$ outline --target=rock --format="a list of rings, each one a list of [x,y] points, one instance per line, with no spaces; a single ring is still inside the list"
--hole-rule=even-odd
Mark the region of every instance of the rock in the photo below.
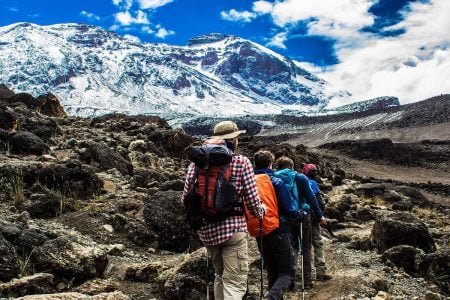
[[[165,182],[169,180],[169,178],[160,172],[155,170],[139,168],[134,170],[134,176],[132,180],[132,186],[135,187],[150,187],[151,184],[156,181],[156,184],[159,184],[159,182]]]
[[[11,103],[15,103],[19,102],[25,104],[26,107],[32,110],[38,109],[39,103],[36,98],[35,99],[32,95],[25,93],[18,93],[9,98],[9,102]]]
[[[4,102],[2,101],[9,103],[9,101],[6,101],[9,99],[16,94],[11,90],[4,84],[0,84],[0,102]]]
[[[185,256],[184,260],[174,268],[165,282],[163,289],[163,299],[171,299],[175,300],[190,299],[202,299],[204,298],[206,283],[214,281],[214,271],[210,263],[208,270],[206,267],[206,252],[205,248],[200,248],[194,252]]]
[[[20,213],[19,218],[18,216],[17,221],[23,223],[25,225],[27,224],[31,217],[30,213],[26,211],[22,211],[24,212]]]
[[[421,249],[428,253],[436,249],[434,241],[429,232],[427,226],[410,213],[399,212],[386,216],[380,216],[375,222],[371,234],[371,239],[372,243],[377,249],[379,254],[390,248],[399,245],[410,245]]]
[[[427,207],[432,206],[432,202],[421,193],[418,189],[408,186],[400,186],[395,188],[395,190],[400,193],[408,197],[412,205],[422,207]]]
[[[372,283],[375,290],[380,291],[388,292],[390,291],[391,283],[389,282],[384,278],[377,277],[372,280]]]
[[[375,211],[369,207],[365,206],[366,207],[360,208],[356,211],[356,217],[357,219],[362,221],[365,222],[375,219],[377,215]]]
[[[86,199],[100,193],[102,190],[103,183],[94,172],[91,168],[83,165],[77,161],[68,161],[65,165],[53,164],[42,166],[31,166],[23,170],[23,179],[26,186],[32,186],[37,183],[51,190],[57,191],[66,198],[72,198],[70,197]]]
[[[103,224],[103,227],[107,232],[111,233],[115,232],[114,231],[113,227],[109,224],[105,224],[104,226]]]
[[[79,282],[90,278],[101,277],[106,266],[107,262],[107,256],[108,250],[104,247],[98,245],[86,236],[82,236],[74,232],[67,232],[67,234],[58,237],[47,241],[40,246],[36,247],[32,255],[32,260],[37,270],[45,270],[49,271],[59,279],[62,278]]]
[[[414,206],[411,202],[412,201],[406,200],[401,200],[401,201],[393,203],[392,208],[393,210],[404,211],[411,211]]]
[[[407,245],[400,245],[391,248],[385,251],[382,256],[382,260],[385,262],[389,260],[391,262],[398,268],[404,268],[405,272],[413,276],[418,274],[419,269],[419,265],[424,255],[424,252],[414,247]]]
[[[113,292],[117,289],[116,285],[111,282],[110,280],[106,279],[94,279],[88,281],[73,289],[74,292],[77,292],[85,294],[92,295],[103,293]]]
[[[159,248],[165,250],[176,252],[183,252],[189,249],[197,249],[200,245],[197,235],[191,231],[186,222],[185,215],[185,210],[181,202],[181,192],[175,191],[161,191],[151,196],[149,200],[144,207],[144,220],[153,232],[157,232],[159,236]]]
[[[129,219],[123,229],[126,234],[127,238],[135,244],[139,246],[151,246],[158,247],[159,235],[152,231],[145,223],[140,220]]]
[[[51,93],[47,93],[49,94],[39,96],[37,99],[38,103],[39,102],[38,106],[38,111],[42,114],[53,117],[58,117],[62,118],[67,117],[67,115],[62,106],[59,99],[54,95]]]
[[[26,228],[28,229],[23,230],[14,243],[20,253],[22,253],[28,255],[33,251],[33,249],[43,244],[48,240],[50,239],[46,234],[37,229],[30,229]]]
[[[100,143],[89,141],[87,141],[79,144],[80,147],[85,147],[86,151],[80,152],[80,156],[82,160],[89,164],[97,165],[100,170],[105,171],[114,168],[118,170],[122,175],[132,175],[133,171],[133,168],[131,163],[118,153],[110,148],[109,146],[104,143]]]
[[[18,131],[10,135],[9,139],[9,143],[11,148],[11,152],[15,154],[26,155],[40,155],[47,154],[50,149],[48,145],[39,137],[31,132],[23,131]]]
[[[386,292],[382,291],[379,291],[375,297],[374,296],[373,300],[390,300],[391,298],[390,294]]]
[[[443,296],[437,293],[431,292],[432,291],[427,291],[425,295],[425,296],[424,300],[444,300],[447,299]]]
[[[13,278],[17,276],[19,272],[18,257],[15,248],[0,234],[0,280],[4,281],[8,281]]]
[[[18,298],[15,300],[50,300],[48,299],[55,300],[130,300],[132,299],[121,292],[116,292],[109,293],[102,293],[97,295],[91,296],[84,294],[72,292],[66,293],[50,294],[36,295],[32,295]]]
[[[18,279],[13,279],[12,281],[5,283],[0,283],[0,296],[5,297],[10,297],[12,296],[17,297],[24,296],[30,294],[38,294],[53,293],[55,290],[53,282],[54,275],[46,273],[38,273]]]
[[[449,280],[450,276],[449,272],[450,268],[450,250],[447,246],[447,248],[441,249],[434,253],[428,254],[424,257],[419,267],[421,275],[426,278],[433,281],[438,285],[439,285],[444,292],[449,293],[450,291],[450,287]]]
[[[7,131],[12,130],[16,130],[18,123],[17,117],[14,113],[0,107],[0,129],[7,130]]]
[[[4,238],[9,241],[13,241],[17,239],[24,229],[22,225],[13,223],[0,219],[0,237],[2,234]]]
[[[390,203],[394,203],[402,200],[403,199],[401,195],[398,192],[390,190],[386,190],[383,194],[382,196],[383,200]]]
[[[177,191],[183,191],[184,187],[184,181],[182,180],[171,180],[161,184],[159,188],[160,191],[166,191],[170,190]]]
[[[383,184],[373,183],[363,183],[365,184],[361,184],[356,187],[356,194],[362,197],[372,198],[376,196],[381,196],[383,195],[386,188]]]
[[[62,196],[59,199],[54,193],[40,194],[32,194],[28,200],[23,203],[23,210],[28,211],[32,218],[52,218],[57,216],[62,212],[60,211],[61,205],[61,201],[63,201]]]

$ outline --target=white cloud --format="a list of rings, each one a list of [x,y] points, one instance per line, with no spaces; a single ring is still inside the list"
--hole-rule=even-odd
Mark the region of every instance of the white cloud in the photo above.
[[[80,12],[80,14],[88,19],[99,21],[100,19],[100,17],[98,15],[88,12],[84,10]]]
[[[167,37],[167,36],[174,35],[175,33],[174,31],[170,30],[168,30],[164,28],[157,26],[159,27],[155,35],[155,36],[160,38],[163,39]]]
[[[322,76],[337,87],[351,92],[354,96],[343,99],[336,99],[330,104],[333,106],[358,100],[362,100],[384,95],[398,96],[402,103],[410,103],[443,93],[450,93],[450,37],[446,28],[450,28],[450,19],[448,15],[450,4],[449,0],[433,0],[428,3],[414,3],[410,5],[410,9],[404,11],[404,20],[391,29],[404,29],[405,33],[396,37],[380,37],[366,34],[366,42],[354,48],[340,47],[337,52],[340,63],[323,73]]]
[[[168,4],[174,1],[172,0],[138,0],[139,4],[141,9],[154,9]]]
[[[253,7],[252,10],[257,13],[262,14],[264,14],[271,13],[271,12],[273,8],[273,4],[267,1],[266,1],[260,0],[262,1],[257,1],[253,3]]]
[[[15,7],[11,7],[8,9],[12,12],[19,12],[19,9]]]
[[[140,42],[140,39],[137,37],[129,34],[125,34],[123,37],[126,39],[127,39],[134,42]]]
[[[232,9],[227,12],[223,10],[220,14],[222,19],[229,21],[235,21],[250,22],[257,17],[257,14],[252,12],[246,11],[238,11],[234,9]]]
[[[287,32],[281,32],[272,37],[272,39],[265,45],[267,46],[271,46],[283,49],[286,49],[286,47],[284,43],[287,41],[288,37],[288,36]]]
[[[146,33],[151,34],[153,34],[155,31],[154,30],[150,28],[151,27],[146,25],[142,27],[141,30]]]
[[[129,11],[125,11],[127,12],[121,12],[117,13],[114,15],[117,22],[124,26],[127,26],[133,24],[147,24],[151,23],[149,21],[146,13],[142,11],[137,11],[135,18],[131,15]]]
[[[125,10],[129,10],[132,6],[133,4],[133,0],[112,0],[112,1],[114,5],[119,7]]]

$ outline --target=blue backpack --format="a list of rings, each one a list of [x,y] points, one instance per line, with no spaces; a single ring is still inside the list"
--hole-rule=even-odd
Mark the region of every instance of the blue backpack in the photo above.
[[[275,171],[274,176],[282,180],[289,192],[290,192],[291,198],[294,201],[295,209],[298,210],[300,206],[299,205],[300,201],[299,200],[299,196],[297,186],[295,181],[296,173],[294,170],[290,169],[282,169],[282,170]]]

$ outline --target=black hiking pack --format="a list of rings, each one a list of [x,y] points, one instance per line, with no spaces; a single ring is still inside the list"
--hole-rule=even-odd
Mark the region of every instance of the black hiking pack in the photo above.
[[[186,215],[189,225],[194,229],[198,229],[207,224],[221,221],[230,216],[243,215],[242,209],[235,209],[242,206],[238,199],[236,188],[231,179],[231,163],[233,155],[232,151],[227,148],[223,141],[209,140],[204,145],[191,147],[187,151],[187,155],[190,161],[195,162],[195,174],[189,184],[189,189],[183,200],[186,210]]]

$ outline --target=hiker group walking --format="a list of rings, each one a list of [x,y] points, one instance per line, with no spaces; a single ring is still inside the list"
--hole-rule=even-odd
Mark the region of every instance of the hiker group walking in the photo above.
[[[214,299],[243,299],[247,291],[247,279],[249,268],[249,260],[247,234],[256,238],[260,254],[260,299],[282,299],[285,292],[289,289],[294,290],[296,282],[300,282],[300,288],[304,299],[305,290],[313,287],[312,278],[312,247],[314,247],[314,264],[316,271],[316,280],[327,280],[332,278],[327,274],[320,231],[320,224],[325,224],[326,220],[323,215],[324,203],[316,180],[317,168],[314,164],[306,164],[301,173],[294,171],[294,161],[287,157],[281,157],[276,160],[272,153],[264,150],[256,152],[253,157],[255,169],[248,157],[235,154],[238,144],[238,136],[246,131],[239,130],[233,121],[223,121],[214,126],[214,135],[202,145],[188,148],[188,157],[192,162],[188,168],[182,200],[186,208],[187,220],[192,228],[197,230],[199,238],[205,246],[214,268]],[[267,271],[268,291],[263,291],[263,267]]]

